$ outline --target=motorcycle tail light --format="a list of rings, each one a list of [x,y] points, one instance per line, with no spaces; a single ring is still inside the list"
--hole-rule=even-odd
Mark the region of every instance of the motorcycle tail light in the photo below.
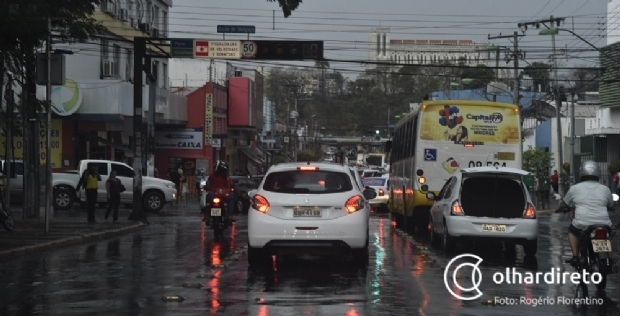
[[[463,216],[465,215],[463,209],[460,204],[459,200],[456,200],[452,203],[451,208],[451,215]]]
[[[252,208],[260,212],[265,213],[267,212],[270,206],[266,198],[260,195],[254,195],[253,199]]]
[[[593,230],[590,237],[593,239],[606,239],[609,237],[606,229],[599,228],[594,230]]]
[[[536,218],[536,211],[534,207],[531,203],[528,202],[523,214],[523,218],[532,219]]]
[[[345,206],[346,211],[350,214],[362,209],[363,209],[364,206],[363,201],[363,197],[357,195],[350,198],[346,201]]]
[[[385,191],[383,189],[379,189],[378,195],[380,196],[384,196],[385,195]]]

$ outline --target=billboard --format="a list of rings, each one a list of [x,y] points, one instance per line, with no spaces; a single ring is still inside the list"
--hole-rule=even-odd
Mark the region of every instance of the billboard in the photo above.
[[[419,139],[424,140],[453,142],[458,144],[465,143],[473,143],[474,145],[495,144],[519,144],[521,141],[519,133],[520,123],[518,113],[512,108],[469,105],[428,105],[422,115]]]

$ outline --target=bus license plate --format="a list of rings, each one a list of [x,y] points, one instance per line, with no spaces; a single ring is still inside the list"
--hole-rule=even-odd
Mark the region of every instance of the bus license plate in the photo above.
[[[211,216],[221,216],[221,208],[212,208],[211,211]]]
[[[492,224],[482,224],[482,231],[487,232],[506,232],[506,225]]]
[[[611,252],[611,244],[610,240],[592,240],[593,250],[595,253],[606,252]]]
[[[307,209],[303,209],[299,210],[294,210],[294,214],[293,212],[294,217],[321,217],[321,210]]]

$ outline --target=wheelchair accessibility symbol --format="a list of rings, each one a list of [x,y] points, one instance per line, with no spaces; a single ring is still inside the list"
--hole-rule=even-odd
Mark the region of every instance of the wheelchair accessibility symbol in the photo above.
[[[437,149],[424,149],[424,161],[436,161],[437,159]]]

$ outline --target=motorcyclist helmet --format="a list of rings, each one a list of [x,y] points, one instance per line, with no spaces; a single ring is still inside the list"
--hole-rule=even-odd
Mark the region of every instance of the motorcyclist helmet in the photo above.
[[[591,180],[598,181],[599,181],[600,172],[599,169],[598,165],[593,161],[586,161],[581,164],[580,169],[580,177],[581,181]]]
[[[227,173],[229,169],[229,166],[227,162],[223,161],[219,161],[217,164],[216,168],[216,172],[225,173]]]

